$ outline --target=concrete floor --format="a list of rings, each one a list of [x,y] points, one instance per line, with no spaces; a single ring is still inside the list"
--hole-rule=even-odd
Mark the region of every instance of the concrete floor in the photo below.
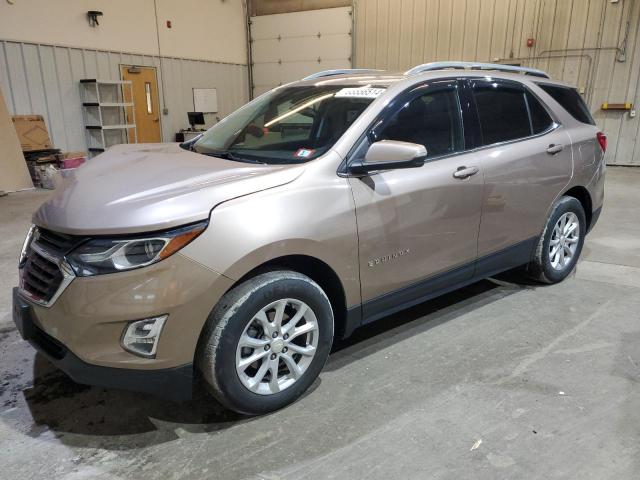
[[[599,223],[589,237],[575,276],[556,286],[520,286],[503,280],[485,281],[381,321],[338,346],[312,392],[287,409],[259,418],[243,418],[224,410],[203,394],[190,403],[174,404],[147,396],[76,385],[51,367],[21,340],[9,322],[9,287],[16,282],[16,258],[31,212],[47,193],[31,192],[0,198],[0,288],[0,465],[2,478],[93,479],[221,479],[250,478],[273,479],[357,478],[514,479],[638,479],[640,464],[640,169],[608,168],[606,208]]]

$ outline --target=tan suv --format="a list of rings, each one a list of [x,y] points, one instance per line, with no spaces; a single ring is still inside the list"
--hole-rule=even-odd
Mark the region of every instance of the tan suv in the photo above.
[[[176,399],[189,398],[195,370],[200,372],[214,396],[230,409],[257,415],[285,406],[300,396],[315,381],[328,357],[335,336],[346,337],[358,327],[461,286],[524,264],[529,275],[548,284],[563,280],[575,266],[587,233],[597,220],[603,201],[605,135],[599,132],[578,92],[537,70],[499,65],[450,62],[421,65],[401,74],[364,70],[322,72],[263,94],[187,144],[117,145],[76,171],[35,214],[20,259],[20,286],[14,290],[14,318],[22,336],[77,382],[156,393]]]

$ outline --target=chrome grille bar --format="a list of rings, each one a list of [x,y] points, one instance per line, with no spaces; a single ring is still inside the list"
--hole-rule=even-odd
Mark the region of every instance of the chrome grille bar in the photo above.
[[[26,250],[26,257],[20,268],[20,290],[21,294],[35,303],[47,307],[53,304],[59,296],[75,277],[72,270],[65,260],[63,255],[82,239],[76,237],[60,234],[38,228]]]

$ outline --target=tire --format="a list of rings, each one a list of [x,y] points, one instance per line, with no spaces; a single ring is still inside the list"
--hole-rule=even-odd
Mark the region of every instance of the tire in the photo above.
[[[334,320],[331,305],[324,291],[309,277],[293,271],[271,271],[254,277],[235,287],[225,294],[210,314],[200,339],[196,360],[196,365],[201,372],[210,391],[221,403],[230,409],[248,415],[264,414],[281,408],[295,401],[313,384],[327,360],[333,342]],[[290,325],[296,318],[297,313],[299,317],[294,326]],[[278,328],[278,317],[282,323]]]
[[[534,256],[528,267],[529,275],[534,279],[544,283],[551,284],[561,282],[572,272],[576,265],[582,250],[587,229],[585,212],[580,202],[576,198],[564,196],[558,199],[552,209],[535,251]],[[579,224],[567,235],[562,234],[562,220],[566,220],[565,229],[577,222]],[[554,253],[557,248],[562,249],[562,255]],[[559,259],[564,255],[564,262]],[[577,235],[573,233],[577,231]]]

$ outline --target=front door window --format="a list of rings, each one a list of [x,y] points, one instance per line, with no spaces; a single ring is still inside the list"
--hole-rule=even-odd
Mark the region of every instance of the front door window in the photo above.
[[[443,156],[463,150],[464,146],[462,123],[461,115],[457,93],[455,87],[430,91],[409,101],[397,112],[390,119],[378,135],[378,140],[394,140],[420,144],[426,146],[428,158]]]

